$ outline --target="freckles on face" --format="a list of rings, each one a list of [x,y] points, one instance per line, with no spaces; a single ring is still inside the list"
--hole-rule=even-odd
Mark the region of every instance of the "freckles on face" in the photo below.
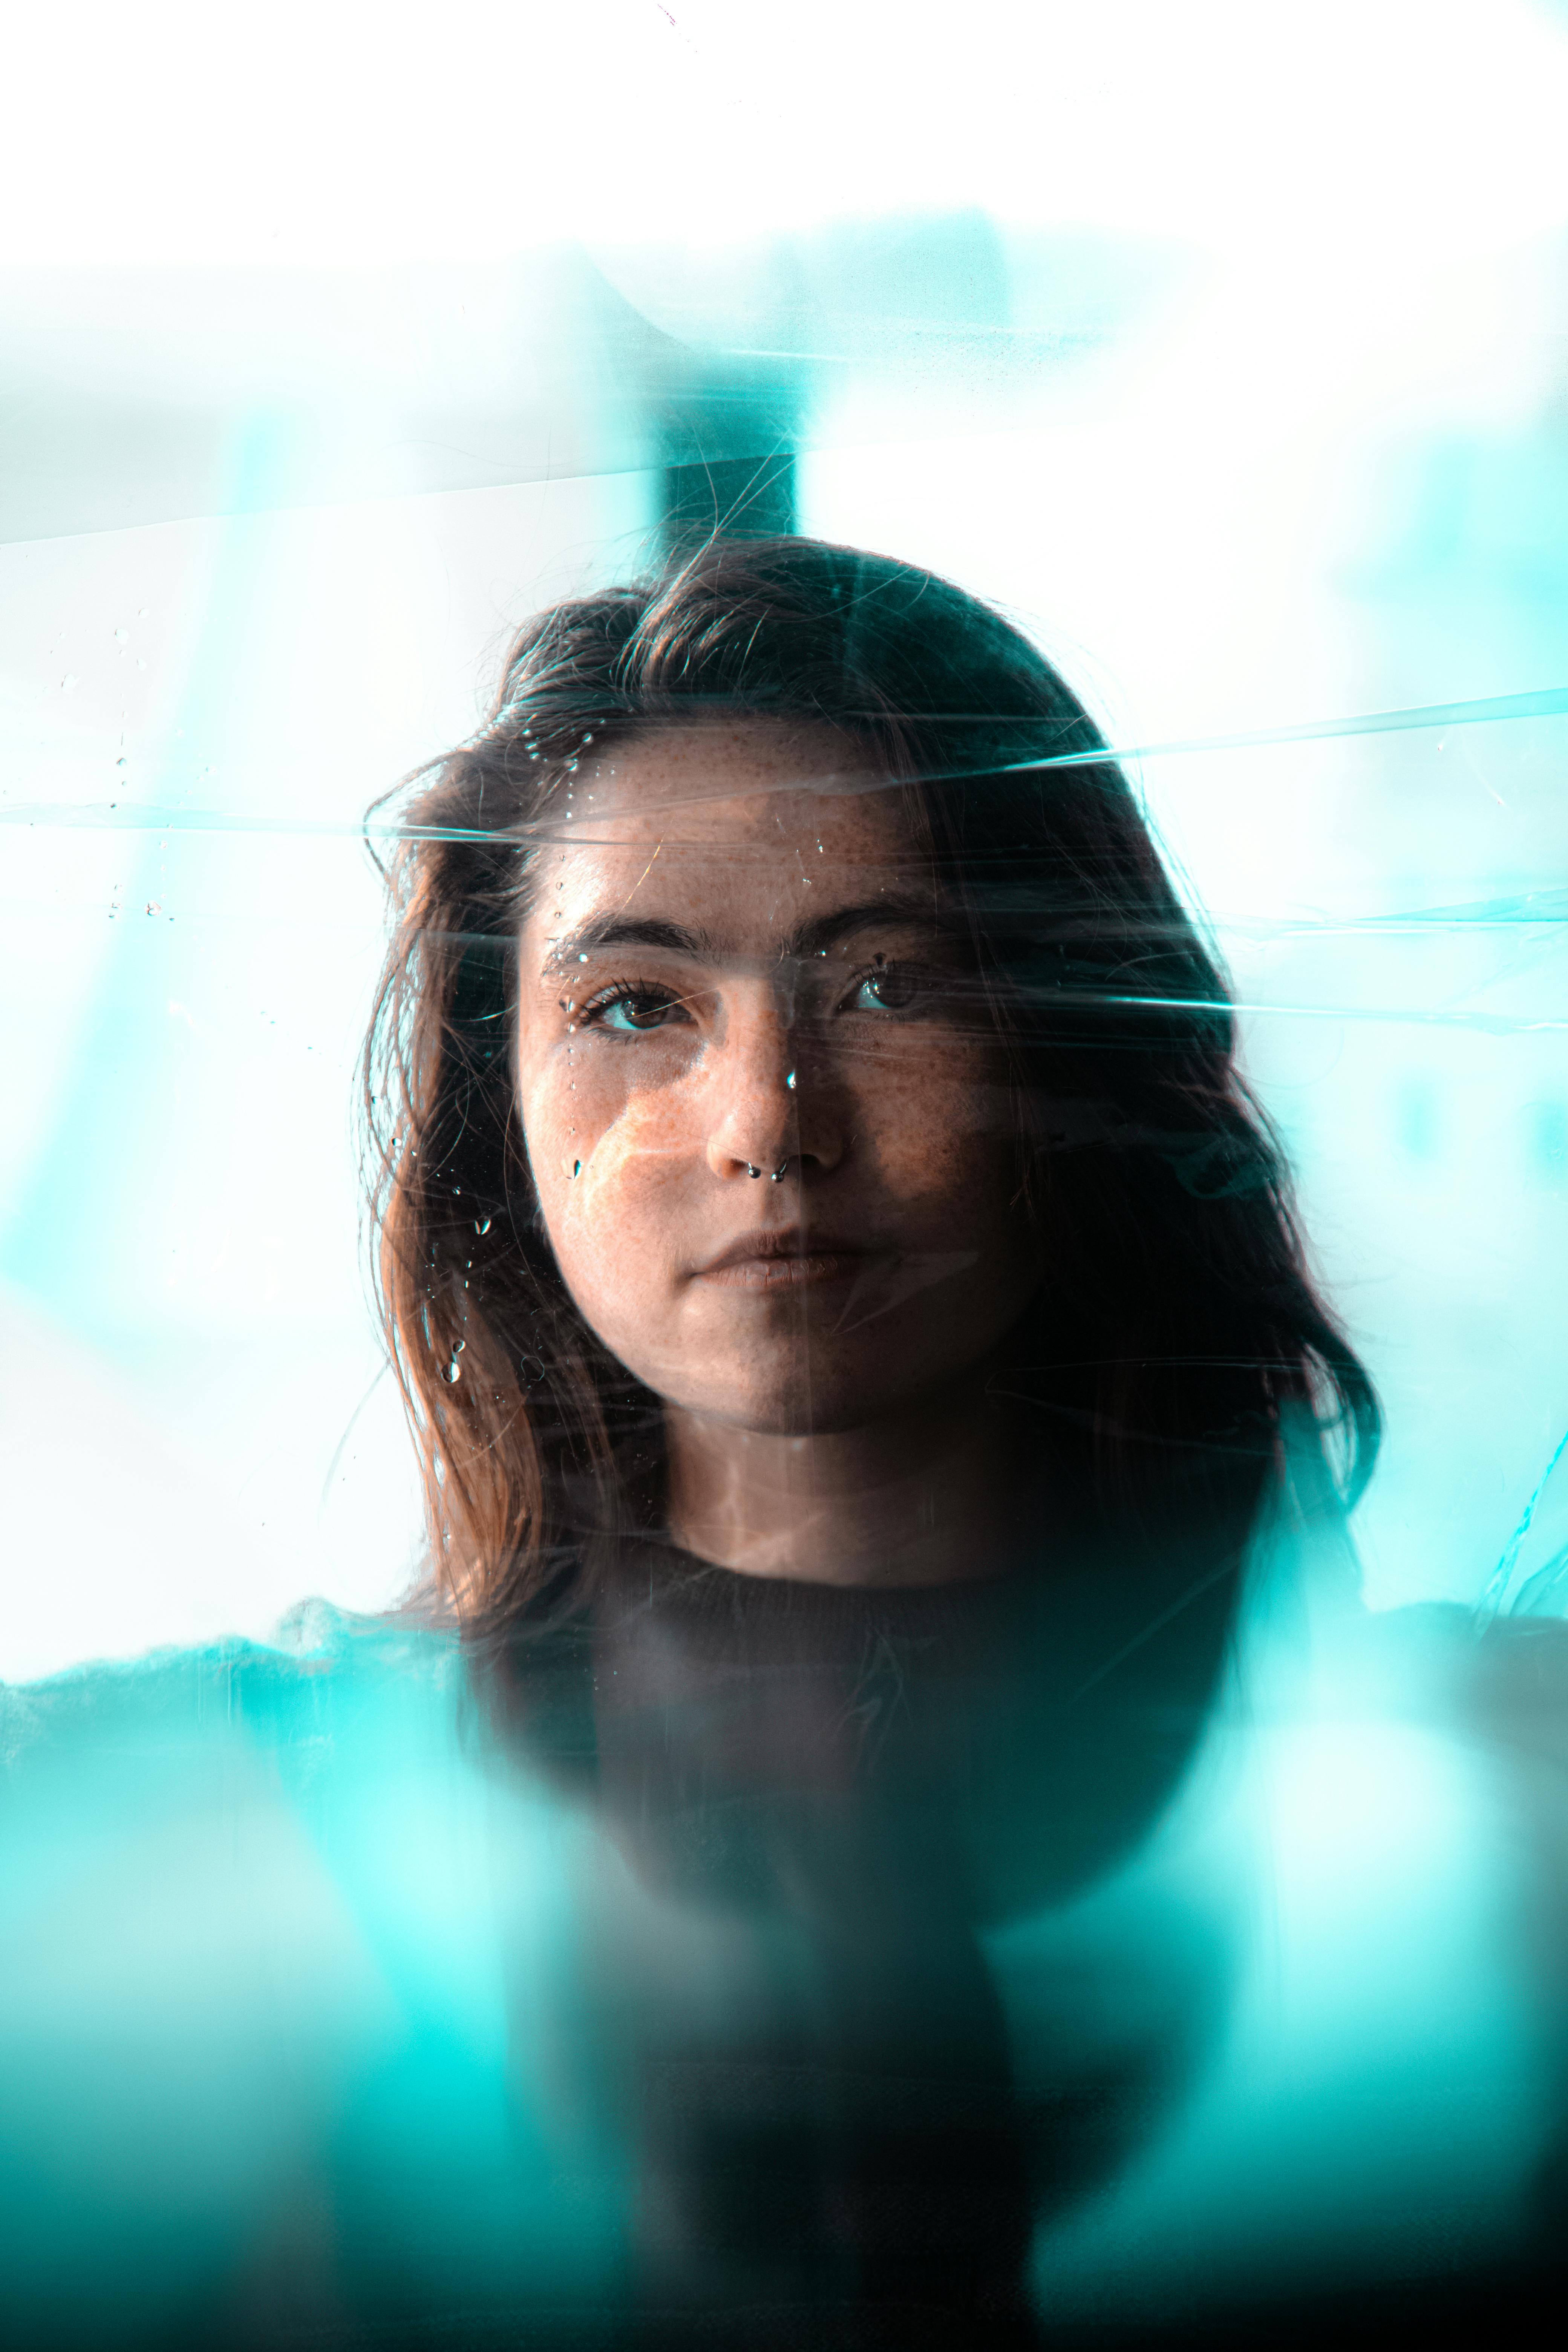
[[[588,1323],[638,1378],[670,1401],[773,1428],[879,1404],[900,1381],[938,1376],[945,1360],[976,1359],[1020,1312],[1036,1278],[1032,1243],[1012,1204],[1017,1180],[1005,1068],[968,958],[898,802],[840,735],[748,721],[634,740],[578,778],[570,835],[540,852],[534,905],[521,939],[517,1077],[520,1114],[545,1224],[564,1281]]]
[[[525,1111],[526,1132],[548,1233],[579,1304],[600,1300],[626,1283],[633,1269],[646,1282],[665,1252],[659,1245],[679,1228],[691,1147],[691,1120],[677,1078],[633,1069],[608,1055],[567,1045],[535,1078]]]

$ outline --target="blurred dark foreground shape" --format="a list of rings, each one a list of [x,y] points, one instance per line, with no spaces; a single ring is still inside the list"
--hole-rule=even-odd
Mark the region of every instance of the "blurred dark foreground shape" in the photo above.
[[[1366,1620],[1334,1586],[1339,1537],[1309,1516],[1252,1558],[1239,1665],[1221,1671],[1222,1604],[1201,1601],[1140,1643],[1122,1585],[1092,1576],[887,1596],[778,1586],[680,1559],[628,1559],[586,1625],[476,1675],[453,1634],[305,1612],[289,1639],[82,1671],[6,1698],[2,2303],[16,2345],[929,2344],[1422,2341],[1450,2315],[1479,2333],[1514,2329],[1556,2273],[1562,2220],[1564,1632],[1556,1624],[1435,1609]]]

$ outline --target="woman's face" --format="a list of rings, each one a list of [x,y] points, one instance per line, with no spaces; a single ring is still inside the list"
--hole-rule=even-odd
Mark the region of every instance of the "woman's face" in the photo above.
[[[865,1426],[978,1366],[1022,1313],[1039,1278],[1036,1243],[1021,1206],[1007,1071],[963,947],[892,789],[878,789],[863,751],[833,730],[746,720],[651,733],[581,767],[568,803],[571,838],[540,852],[536,902],[521,933],[516,1079],[521,1122],[545,1223],[564,1281],[587,1322],[637,1378],[672,1404],[751,1430],[799,1435]]]

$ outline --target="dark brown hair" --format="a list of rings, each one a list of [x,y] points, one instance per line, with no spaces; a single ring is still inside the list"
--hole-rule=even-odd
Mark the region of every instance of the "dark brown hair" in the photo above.
[[[1226,1465],[1247,1465],[1253,1495],[1279,1458],[1279,1411],[1293,1400],[1343,1436],[1346,1485],[1358,1493],[1375,1453],[1380,1422],[1371,1382],[1310,1279],[1279,1143],[1238,1074],[1226,984],[1166,876],[1133,793],[1084,709],[1042,655],[1003,616],[942,579],[896,561],[808,540],[718,541],[643,581],[560,604],[528,621],[510,649],[495,706],[481,730],[378,807],[399,832],[386,871],[395,921],[363,1066],[370,1196],[384,1329],[422,1457],[435,1590],[469,1622],[504,1622],[572,1593],[585,1538],[657,1511],[663,1439],[658,1405],[589,1331],[564,1288],[541,1220],[512,1097],[515,957],[540,837],[551,832],[583,751],[659,725],[739,713],[831,725],[854,736],[896,781],[972,933],[985,990],[1015,1068],[1023,1185],[1048,1238],[1047,1283],[1016,1337],[1008,1376],[1042,1406],[1058,1443],[1083,1450],[1105,1502],[1158,1524]]]

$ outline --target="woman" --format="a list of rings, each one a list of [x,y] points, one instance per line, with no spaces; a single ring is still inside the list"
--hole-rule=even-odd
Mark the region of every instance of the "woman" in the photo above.
[[[591,1576],[591,1537],[655,1529],[743,1571],[841,1583],[930,1583],[994,1572],[1042,1527],[1036,1476],[1081,1470],[1102,1523],[1184,1528],[1216,1509],[1239,1531],[1279,1465],[1280,1408],[1319,1401],[1350,1430],[1352,1493],[1369,1472],[1378,1423],[1369,1382],[1307,1276],[1279,1150],[1238,1075],[1225,983],[1164,875],[1131,791],[1067,686],[1009,624],[946,583],[890,561],[791,539],[711,545],[660,579],[550,609],[518,637],[489,722],[407,798],[391,883],[399,916],[367,1052],[367,1099],[386,1324],[426,1462],[434,1586],[468,1623],[516,1623]]]
[[[466,1629],[521,1758],[580,1796],[633,1865],[604,1915],[602,2004],[639,2193],[634,2303],[682,2336],[698,2317],[754,2340],[766,2312],[811,2310],[815,2341],[1000,2341],[1027,2330],[1030,2231],[1115,2157],[1181,2064],[1222,1973],[1211,1954],[1147,2032],[1095,2039],[1068,2005],[1027,2084],[984,1949],[986,1932],[1092,1887],[1161,1820],[1209,1715],[1250,1535],[1296,1460],[1342,1433],[1352,1495],[1376,1449],[1373,1391],[1307,1274],[1279,1152],[1238,1074],[1225,982],[1163,873],[1131,792],[1063,680],[1001,616],[926,572],[853,551],[797,540],[711,544],[647,583],[553,607],[522,629],[486,727],[415,786],[389,875],[398,918],[365,1063],[384,1323],[424,1464],[434,1602]],[[699,1923],[708,1997],[692,2011],[690,1948],[658,1960],[649,1901]]]

